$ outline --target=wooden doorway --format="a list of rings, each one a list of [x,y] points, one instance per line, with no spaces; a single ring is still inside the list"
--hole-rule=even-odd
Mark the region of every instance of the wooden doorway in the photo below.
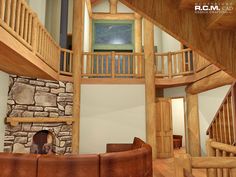
[[[156,132],[157,152],[157,158],[169,158],[173,157],[173,133],[172,120],[172,116],[171,99],[167,98],[158,98],[156,104],[157,108],[156,127]]]

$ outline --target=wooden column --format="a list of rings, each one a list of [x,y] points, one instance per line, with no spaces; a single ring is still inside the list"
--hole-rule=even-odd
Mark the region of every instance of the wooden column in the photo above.
[[[84,0],[74,0],[73,3],[73,27],[72,40],[73,60],[73,76],[74,86],[73,107],[73,117],[75,121],[72,126],[72,153],[74,154],[78,154],[79,152],[79,139],[80,133],[79,135],[80,127],[80,97],[81,77],[81,60],[83,45],[83,30],[84,10]]]
[[[117,12],[117,6],[118,0],[110,0],[110,13],[112,14],[116,14]]]
[[[151,145],[152,147],[153,158],[156,158],[156,148],[157,150],[156,143],[156,113],[155,92],[155,83],[154,62],[154,27],[153,23],[152,23],[146,19],[144,19],[144,30],[145,34],[144,39],[144,47],[145,67],[145,84],[146,110],[146,137],[147,143]]]
[[[136,53],[142,52],[142,20],[141,15],[140,15],[137,13],[133,14],[135,15],[135,29],[134,34],[135,32],[134,36],[135,34],[135,52],[138,52]]]
[[[211,143],[214,141],[212,139],[208,139],[206,143],[207,156],[210,157],[215,157],[216,156],[216,152],[214,148],[212,148]],[[216,174],[216,170],[214,169],[207,169],[207,176],[209,177],[213,177],[218,176]]]
[[[187,94],[187,118],[188,136],[188,147],[189,152],[188,153],[192,156],[199,156],[201,155],[200,142],[200,135],[199,122],[198,103],[198,96],[196,93],[195,95]]]

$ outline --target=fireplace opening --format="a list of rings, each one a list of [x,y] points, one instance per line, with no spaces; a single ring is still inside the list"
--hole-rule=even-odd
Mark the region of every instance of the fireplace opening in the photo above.
[[[53,150],[53,146],[52,148],[53,142],[53,135],[50,131],[46,130],[44,130],[37,132],[33,137],[32,144],[30,148],[30,153],[35,154],[50,154],[54,153]]]

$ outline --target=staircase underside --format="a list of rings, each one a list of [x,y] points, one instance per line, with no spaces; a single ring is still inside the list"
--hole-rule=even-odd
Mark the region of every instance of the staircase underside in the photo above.
[[[151,21],[165,31],[186,45],[200,54],[212,63],[216,65],[226,72],[234,77],[236,77],[236,34],[236,28],[230,29],[219,30],[217,29],[211,29],[212,23],[213,22],[217,23],[218,16],[213,14],[208,18],[208,14],[196,14],[193,10],[189,9],[180,9],[180,0],[172,1],[174,0],[119,0],[123,3],[130,8],[139,13],[143,16]],[[227,26],[227,22],[228,21],[224,20],[220,26]],[[233,3],[234,7],[236,6],[235,1],[228,1]],[[227,14],[222,14],[223,18],[227,17]],[[236,12],[234,11],[231,13],[235,14]],[[233,21],[236,21],[234,18]]]
[[[16,39],[9,33],[3,28],[0,25],[0,70],[1,70],[8,73],[13,74],[24,76],[35,77],[44,79],[57,80],[58,78],[58,73],[50,67],[43,61],[38,57],[31,51]]]

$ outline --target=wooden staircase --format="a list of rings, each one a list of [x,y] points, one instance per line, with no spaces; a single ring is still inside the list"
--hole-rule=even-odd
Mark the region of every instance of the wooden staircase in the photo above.
[[[207,131],[207,136],[208,134],[210,139],[214,139],[217,143],[218,142],[230,145],[235,145],[236,141],[236,118],[235,113],[236,109],[235,105],[236,101],[236,83],[234,83],[231,87],[224,99],[216,114]]]

